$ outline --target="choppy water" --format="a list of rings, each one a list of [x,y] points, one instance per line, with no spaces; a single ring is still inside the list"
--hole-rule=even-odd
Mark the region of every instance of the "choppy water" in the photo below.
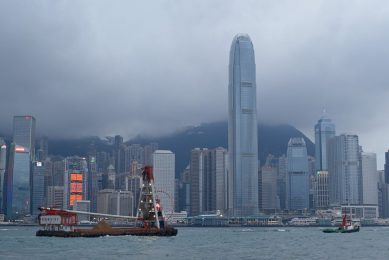
[[[0,259],[136,259],[236,259],[389,259],[389,228],[383,227],[363,227],[359,233],[343,234],[326,234],[321,232],[319,228],[179,228],[177,237],[137,237],[133,236],[89,238],[56,238],[36,237],[34,232],[38,229],[34,227],[0,227]]]

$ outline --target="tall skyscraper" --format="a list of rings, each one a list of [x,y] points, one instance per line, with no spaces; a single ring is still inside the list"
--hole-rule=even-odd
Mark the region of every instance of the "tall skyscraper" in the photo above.
[[[362,202],[361,185],[360,150],[358,139],[358,136],[353,134],[343,134],[329,139],[327,152],[328,156],[329,187],[330,204],[359,204]]]
[[[316,170],[319,171],[325,171],[328,169],[327,160],[327,143],[329,139],[335,136],[335,125],[330,121],[332,120],[323,116],[318,122],[315,126],[315,156]]]
[[[27,115],[25,116],[14,116],[13,121],[13,142],[14,142],[16,146],[21,146],[29,150],[31,161],[36,159],[35,158],[35,129],[36,121],[34,117],[32,116]]]
[[[3,138],[0,138],[0,213],[4,213],[5,209],[4,210],[5,186],[5,176],[6,162],[6,158],[7,146]]]
[[[377,168],[377,161],[375,153],[370,153],[362,152],[361,156],[362,170],[362,190],[363,204],[371,204],[378,205],[378,186],[379,178]]]
[[[45,178],[45,174],[46,172],[44,162],[35,161],[32,165],[31,187],[31,215],[36,216],[41,212],[37,209],[40,207],[45,206],[45,198],[44,194],[45,192],[44,188],[45,188],[44,182]]]
[[[67,157],[64,162],[65,166],[64,179],[64,201],[63,209],[72,209],[75,201],[82,200],[86,200],[88,193],[88,170],[87,163],[86,159],[76,156],[71,157]]]
[[[385,157],[384,172],[385,183],[388,184],[389,184],[389,149],[386,153],[385,151]]]
[[[299,137],[300,138],[291,138],[288,143],[287,156],[286,196],[287,198],[286,202],[287,209],[301,210],[309,208],[309,181],[308,164],[308,160],[306,144],[303,138]]]
[[[232,215],[239,216],[248,216],[258,214],[258,153],[257,130],[256,93],[256,71],[254,51],[252,42],[248,35],[237,35],[233,40],[230,51],[229,76],[229,100],[228,141],[229,165],[229,174],[233,181],[233,210]]]
[[[174,212],[175,204],[174,206],[175,197],[174,199],[175,191],[175,154],[168,150],[156,150],[153,154],[153,167],[155,182],[155,189],[157,192],[157,196],[161,201],[162,208],[165,213],[170,213]]]

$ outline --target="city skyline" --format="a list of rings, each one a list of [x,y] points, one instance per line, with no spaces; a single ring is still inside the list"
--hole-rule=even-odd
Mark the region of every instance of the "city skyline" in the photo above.
[[[388,64],[386,40],[388,4],[380,1],[369,3],[369,9],[362,1],[351,6],[332,1],[317,1],[299,6],[287,1],[280,3],[181,3],[174,5],[155,4],[157,8],[149,10],[143,3],[107,4],[103,2],[83,3],[26,3],[24,11],[11,1],[2,1],[0,10],[8,10],[2,16],[0,31],[3,41],[0,47],[2,73],[0,79],[4,108],[0,113],[0,122],[7,122],[14,115],[32,114],[40,120],[39,132],[50,136],[121,135],[127,137],[142,134],[166,134],[184,126],[226,119],[227,95],[224,91],[226,83],[229,41],[237,32],[246,32],[250,35],[261,58],[257,63],[257,77],[262,87],[258,100],[260,121],[271,123],[288,123],[295,126],[313,139],[311,123],[317,120],[323,108],[327,109],[339,133],[351,131],[358,134],[366,151],[376,152],[379,166],[383,164],[383,153],[389,140],[385,133],[389,128],[385,121],[387,77],[384,69]],[[3,134],[11,132],[11,125],[1,123],[0,130]],[[143,108],[143,100],[152,100],[147,111]],[[141,13],[146,10],[150,12],[147,19]],[[216,14],[212,10],[216,7],[223,9]],[[361,118],[369,118],[369,124],[365,123]]]

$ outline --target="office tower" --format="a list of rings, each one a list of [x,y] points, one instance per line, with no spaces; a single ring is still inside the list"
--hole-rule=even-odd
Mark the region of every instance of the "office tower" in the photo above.
[[[90,200],[77,200],[79,201],[75,201],[74,204],[73,209],[76,211],[91,212],[91,204]],[[90,215],[81,214],[77,214],[77,218],[78,222],[85,221],[89,221],[90,219]]]
[[[5,209],[4,211],[5,189],[5,178],[6,160],[7,146],[3,138],[0,138],[0,213],[4,213]]]
[[[154,151],[158,150],[158,143],[151,143],[149,144],[144,146],[144,165],[147,165],[152,166],[152,155],[154,152]]]
[[[314,187],[314,205],[316,209],[327,209],[329,206],[329,196],[328,175],[328,171],[317,171],[315,178]]]
[[[232,215],[239,216],[250,216],[258,214],[258,153],[257,130],[256,95],[256,75],[254,51],[252,42],[248,35],[237,35],[233,40],[230,51],[229,76],[229,103],[228,136],[229,168],[230,179],[233,179],[233,210]]]
[[[135,174],[136,175],[132,175],[128,176],[127,180],[127,184],[126,191],[128,191],[132,192],[133,200],[133,211],[131,212],[137,212],[137,208],[139,203],[140,196],[140,192],[141,186],[143,182],[142,181],[141,175]]]
[[[47,191],[47,206],[51,208],[56,208],[60,209],[63,208],[64,200],[64,187],[62,186],[48,186]]]
[[[115,177],[116,179],[115,169],[113,165],[109,165],[107,169],[102,175],[102,189],[115,189],[115,182],[116,184]]]
[[[115,166],[116,173],[120,174],[118,173],[124,172],[124,149],[125,145],[123,143],[123,137],[119,135],[116,135],[114,140],[114,148],[113,152],[115,161],[114,168]]]
[[[261,192],[262,196],[261,197],[262,201],[261,206],[262,209],[274,209],[278,208],[277,184],[277,168],[273,167],[269,164],[265,164],[261,169],[261,183],[262,181],[261,188]]]
[[[287,164],[287,159],[285,155],[283,155],[278,158],[278,168],[277,187],[277,196],[279,197],[280,205],[280,209],[285,209],[286,207],[286,184]]]
[[[38,151],[37,160],[44,161],[48,156],[48,138],[47,136],[43,136],[40,140],[39,150]]]
[[[351,134],[343,134],[329,139],[327,148],[328,162],[329,182],[330,204],[359,204],[362,202],[361,197],[361,180],[360,157],[360,149],[357,135]]]
[[[99,213],[117,215],[134,216],[133,206],[135,202],[131,191],[116,191],[112,189],[105,189],[98,192],[98,196],[97,211]]]
[[[221,212],[227,211],[229,204],[228,193],[229,195],[228,188],[229,184],[227,167],[228,161],[228,154],[226,148],[219,147],[211,150],[212,162],[212,170],[211,174],[215,176],[215,189],[214,187],[215,192],[213,192],[213,189],[211,190],[212,194],[215,194],[215,209]]]
[[[44,184],[46,169],[45,171],[45,166],[43,162],[36,161],[32,163],[31,189],[32,187],[31,194],[31,207],[30,211],[32,216],[38,216],[40,212],[38,208],[44,206],[45,206],[45,188]]]
[[[90,202],[90,208],[92,212],[96,212],[97,202],[97,194],[99,190],[99,176],[97,170],[97,168],[96,157],[91,155],[88,158],[88,199]]]
[[[65,160],[61,159],[63,158],[58,158],[58,160],[57,161],[53,161],[53,165],[52,180],[52,185],[50,186],[64,186],[64,182],[65,166]]]
[[[286,203],[286,208],[294,210],[301,210],[309,208],[309,183],[308,162],[307,151],[305,142],[303,138],[300,137],[296,138],[291,138],[288,143],[287,156],[286,195],[287,198]]]
[[[72,209],[75,201],[82,200],[86,200],[88,192],[88,172],[87,163],[86,159],[76,156],[72,156],[74,157],[69,157],[65,158],[64,162],[65,166],[64,177],[64,202],[63,209]]]
[[[385,158],[384,171],[385,183],[389,184],[389,149],[388,152],[385,152]]]
[[[380,218],[388,218],[389,216],[389,184],[385,183],[385,172],[383,169],[382,171],[378,171],[378,200],[379,214]]]
[[[157,192],[157,198],[161,199],[161,204],[165,213],[170,213],[174,212],[174,203],[175,173],[175,155],[173,152],[166,150],[156,150],[153,154],[153,167],[155,182],[155,189]]]
[[[330,121],[332,120],[323,116],[318,122],[315,126],[315,147],[316,171],[325,171],[328,169],[327,156],[327,143],[329,139],[335,136],[335,125]]]
[[[190,204],[191,208],[189,212],[191,216],[196,216],[203,212],[203,207],[202,203],[203,201],[202,197],[203,179],[204,172],[203,153],[207,151],[199,148],[196,148],[191,151],[190,164]]]
[[[30,161],[35,160],[35,127],[36,121],[34,117],[30,116],[26,115],[28,116],[14,116],[13,121],[13,142],[14,142],[16,146],[23,147],[29,151],[30,155]]]
[[[218,211],[224,213],[228,207],[228,187],[227,164],[227,160],[228,158],[226,149],[219,147],[214,149],[196,148],[191,151],[191,158],[189,170],[189,175],[185,177],[189,178],[190,188],[186,186],[186,192],[190,192],[190,215],[197,215],[209,212],[214,212]]]
[[[378,205],[378,186],[379,178],[377,168],[377,161],[375,153],[370,153],[362,152],[361,156],[362,172],[362,192],[363,204],[371,204]]]
[[[190,177],[191,179],[190,170],[190,166],[188,165],[181,174],[180,176],[179,195],[179,211],[185,211],[190,214],[191,206],[191,182]]]

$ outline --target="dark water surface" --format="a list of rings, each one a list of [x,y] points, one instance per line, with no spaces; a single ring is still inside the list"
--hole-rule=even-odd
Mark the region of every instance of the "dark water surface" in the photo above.
[[[321,232],[319,228],[179,228],[177,237],[138,237],[132,236],[89,238],[48,238],[35,236],[36,227],[8,227],[0,226],[0,259],[116,259],[151,259],[155,260],[164,259],[389,259],[389,227],[362,227],[361,232],[349,234],[326,234]]]

